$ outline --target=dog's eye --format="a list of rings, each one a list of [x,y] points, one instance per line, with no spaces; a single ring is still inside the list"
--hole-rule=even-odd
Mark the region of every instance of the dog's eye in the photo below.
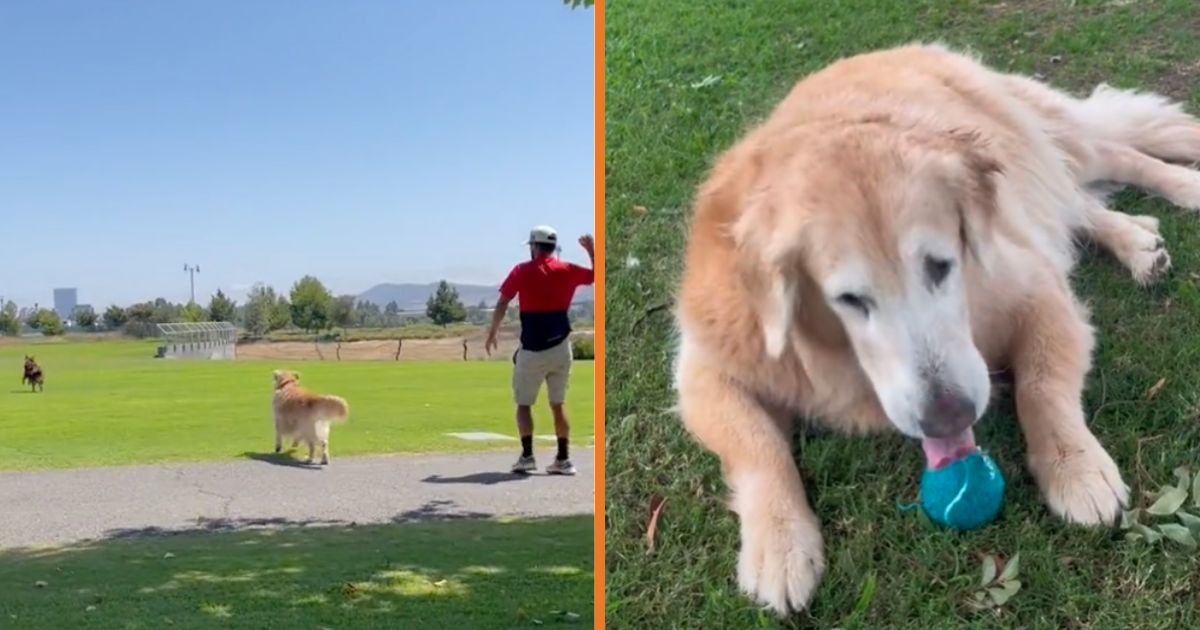
[[[953,261],[949,260],[941,259],[930,256],[926,256],[924,262],[924,267],[927,278],[932,287],[938,287],[943,282],[950,272],[953,266]]]
[[[836,299],[837,302],[844,306],[860,311],[864,316],[868,316],[873,303],[871,299],[865,296],[851,293],[842,293]]]

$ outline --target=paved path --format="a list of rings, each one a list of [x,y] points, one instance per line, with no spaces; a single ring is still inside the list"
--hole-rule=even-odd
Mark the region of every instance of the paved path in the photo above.
[[[229,530],[243,527],[402,522],[441,518],[506,516],[552,516],[594,512],[594,452],[580,448],[571,455],[580,473],[574,477],[535,475],[519,476],[506,473],[515,456],[511,452],[426,455],[399,455],[337,458],[326,468],[304,466],[273,458],[233,462],[121,467],[72,470],[0,473],[0,548],[66,544],[90,539],[123,537],[193,530]],[[538,458],[541,466],[548,464],[553,453],[547,452]]]

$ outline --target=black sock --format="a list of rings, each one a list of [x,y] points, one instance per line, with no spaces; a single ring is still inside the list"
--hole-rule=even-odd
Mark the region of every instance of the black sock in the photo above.
[[[530,457],[533,455],[532,446],[533,440],[533,436],[521,436],[522,452],[522,457]]]
[[[568,446],[569,438],[558,437],[557,441],[558,449],[556,459],[560,461],[568,459]]]

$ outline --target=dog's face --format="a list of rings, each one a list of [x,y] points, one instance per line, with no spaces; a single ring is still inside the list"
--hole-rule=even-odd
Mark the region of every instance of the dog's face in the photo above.
[[[767,353],[778,357],[786,350],[795,326],[803,326],[819,341],[849,344],[891,423],[910,437],[950,438],[963,434],[986,410],[990,388],[986,364],[973,342],[963,267],[986,262],[986,229],[994,193],[990,178],[997,168],[955,142],[919,142],[903,137],[881,139],[868,133],[835,140],[830,147],[805,148],[806,157],[760,179],[759,195],[734,225],[735,237],[747,255],[756,260],[762,298],[759,306]]]
[[[274,385],[275,389],[279,389],[289,382],[298,383],[301,375],[297,372],[289,370],[275,370],[273,373]]]

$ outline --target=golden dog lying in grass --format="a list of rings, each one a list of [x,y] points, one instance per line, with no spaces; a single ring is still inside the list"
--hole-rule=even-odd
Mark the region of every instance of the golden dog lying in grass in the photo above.
[[[329,464],[329,435],[332,422],[343,422],[347,420],[349,411],[347,402],[340,397],[328,395],[316,395],[299,386],[299,373],[286,370],[276,370],[274,374],[275,390],[273,403],[275,424],[275,453],[281,452],[283,439],[292,438],[294,447],[302,440],[308,444],[307,464],[313,462],[315,446],[319,443],[322,452],[321,465]]]
[[[1030,470],[1050,510],[1072,524],[1107,525],[1116,521],[1129,496],[1119,468],[1087,426],[1080,395],[1091,363],[1094,333],[1069,281],[1078,238],[1090,238],[1113,254],[1141,285],[1161,280],[1171,264],[1155,218],[1113,211],[1091,187],[1106,182],[1135,185],[1185,208],[1200,209],[1200,173],[1179,164],[1200,162],[1200,123],[1164,98],[1100,86],[1087,99],[1076,99],[1029,78],[992,71],[976,61],[936,46],[911,46],[843,60],[801,81],[772,114],[719,159],[696,199],[678,315],[681,337],[676,378],[683,421],[700,442],[719,456],[742,532],[737,581],[746,593],[781,614],[807,606],[825,567],[822,528],[808,501],[792,453],[792,422],[799,415],[850,434],[891,428],[921,441],[930,463],[974,447],[973,425],[984,413],[990,398],[989,370],[1012,370],[1016,409]]]

